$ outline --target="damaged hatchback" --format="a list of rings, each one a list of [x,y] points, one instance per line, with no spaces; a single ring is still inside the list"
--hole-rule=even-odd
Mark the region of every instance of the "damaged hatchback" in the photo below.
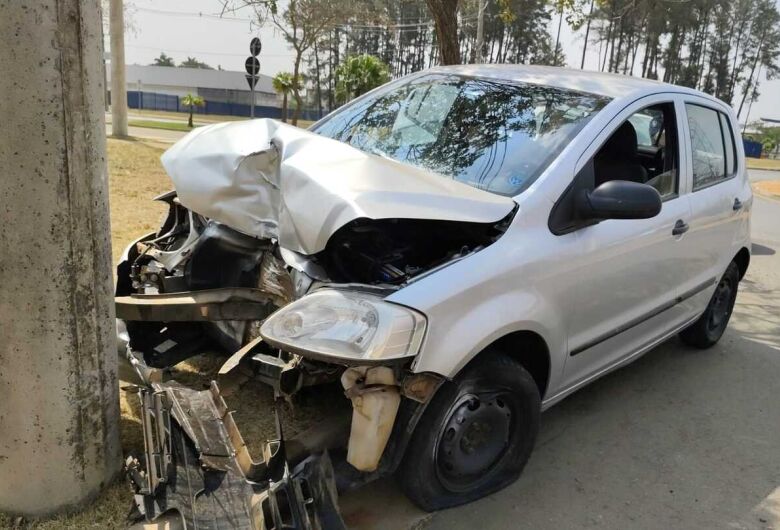
[[[156,198],[170,207],[161,227],[130,245],[117,268],[116,312],[122,354],[139,378],[146,456],[128,460],[128,472],[136,486],[138,510],[149,519],[174,509],[193,527],[342,528],[336,492],[394,472],[408,497],[427,511],[473,501],[516,480],[533,449],[542,410],[602,375],[629,362],[675,334],[696,347],[711,347],[723,334],[749,261],[749,215],[752,199],[733,111],[722,102],[693,90],[636,78],[546,67],[472,65],[432,69],[399,79],[356,99],[304,131],[269,119],[217,124],[196,129],[162,155],[176,190]],[[203,391],[166,380],[164,370],[193,355],[218,348],[231,355],[222,370],[250,362],[254,375],[289,401],[305,387],[340,384],[352,406],[352,419],[322,418],[322,427],[290,441],[280,427],[257,459],[251,457],[216,384]]]

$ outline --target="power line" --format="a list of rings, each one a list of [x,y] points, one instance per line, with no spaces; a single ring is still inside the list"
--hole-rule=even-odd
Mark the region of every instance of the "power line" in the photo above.
[[[135,7],[136,10],[167,16],[185,17],[204,18],[227,21],[236,21],[253,23],[257,23],[257,20],[250,18],[246,18],[218,15],[220,14],[212,14],[200,12],[187,12],[166,10],[142,7]]]
[[[136,10],[167,16],[179,16],[199,18],[205,18],[218,20],[248,22],[251,23],[258,23],[257,19],[236,17],[198,12],[193,12],[175,11],[142,7],[135,7]],[[389,30],[409,28],[413,29],[425,26],[428,27],[434,26],[434,22],[431,20],[412,23],[403,23],[382,25],[380,24],[336,24],[329,26],[332,28],[349,28],[366,29]],[[459,18],[459,23],[469,23],[477,20],[477,14],[466,17]]]
[[[149,46],[129,44],[125,44],[126,47],[151,50],[154,51],[163,51],[176,53],[204,55],[227,56],[246,57],[247,53],[227,53],[192,50],[180,50],[154,46]],[[295,54],[291,53],[287,54],[269,54],[264,52],[262,57],[291,57]]]

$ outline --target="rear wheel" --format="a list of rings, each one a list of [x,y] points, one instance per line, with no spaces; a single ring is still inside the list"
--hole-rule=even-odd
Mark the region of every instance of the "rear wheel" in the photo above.
[[[686,344],[700,348],[708,348],[716,344],[725,331],[733,309],[737,293],[739,280],[739,270],[737,264],[732,261],[717,286],[705,311],[695,323],[681,332],[680,337]]]
[[[399,471],[399,478],[404,492],[415,504],[428,511],[440,509],[472,501],[503,488],[518,478],[532,450],[539,425],[540,397],[535,381],[521,365],[499,352],[487,352],[468,367],[453,381],[444,384],[435,395],[416,428]]]

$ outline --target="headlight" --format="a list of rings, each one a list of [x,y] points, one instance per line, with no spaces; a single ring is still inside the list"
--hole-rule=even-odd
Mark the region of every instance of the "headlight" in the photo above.
[[[394,360],[417,355],[419,351],[426,325],[425,317],[414,310],[385,301],[381,298],[370,294],[329,289],[310,294],[284,307],[273,314],[263,323],[260,332],[264,340],[278,348],[312,358],[337,359],[351,364]]]

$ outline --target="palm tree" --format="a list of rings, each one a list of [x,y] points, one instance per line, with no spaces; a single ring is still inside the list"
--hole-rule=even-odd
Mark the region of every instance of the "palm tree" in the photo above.
[[[193,117],[194,107],[196,106],[200,107],[205,105],[203,98],[199,96],[193,96],[190,92],[187,95],[183,97],[181,103],[184,105],[189,107],[189,114],[188,125],[190,128],[194,128],[193,121]]]
[[[161,52],[160,56],[154,59],[154,66],[166,66],[171,67],[175,66],[174,60],[169,56],[168,56],[163,52]]]
[[[337,81],[336,86],[336,100],[342,104],[371,90],[385,83],[390,79],[389,70],[386,64],[376,57],[369,55],[359,55],[348,58],[338,66],[335,73]]]
[[[282,111],[281,113],[283,122],[287,122],[288,96],[293,91],[293,75],[288,72],[278,72],[272,80],[273,87],[275,91],[283,96]]]

